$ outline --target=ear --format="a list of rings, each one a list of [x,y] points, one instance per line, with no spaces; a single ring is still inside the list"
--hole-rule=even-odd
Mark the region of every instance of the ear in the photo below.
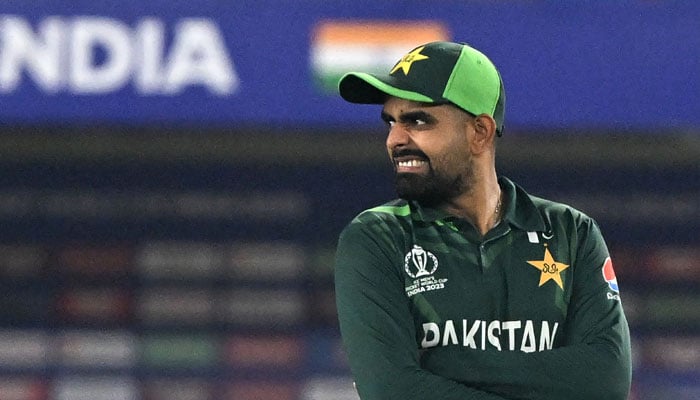
[[[471,141],[472,153],[477,154],[492,149],[494,140],[496,133],[496,122],[492,117],[486,114],[482,114],[475,117],[473,121],[474,131],[474,135]]]

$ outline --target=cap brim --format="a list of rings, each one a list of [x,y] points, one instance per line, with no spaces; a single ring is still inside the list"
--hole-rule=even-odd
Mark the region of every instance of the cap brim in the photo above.
[[[344,75],[339,82],[339,92],[342,98],[351,103],[366,104],[383,104],[388,96],[392,96],[408,100],[431,103],[435,100],[425,95],[398,87],[398,83],[391,75],[383,76],[366,73],[356,72],[352,72]]]

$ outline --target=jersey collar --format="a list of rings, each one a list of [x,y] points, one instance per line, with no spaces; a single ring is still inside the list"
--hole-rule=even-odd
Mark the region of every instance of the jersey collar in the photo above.
[[[543,217],[540,211],[535,205],[530,195],[522,188],[504,176],[500,176],[498,180],[502,190],[507,197],[504,219],[513,226],[526,231],[540,231],[544,232],[547,228]]]
[[[506,177],[502,176],[497,179],[505,196],[503,221],[508,223],[513,226],[526,231],[544,231],[547,229],[543,218],[539,210],[534,204],[530,196],[526,191]],[[434,222],[438,221],[445,222],[456,219],[456,217],[442,210],[426,207],[422,207],[417,203],[412,201],[409,206],[414,210],[414,218],[421,221],[428,222]]]

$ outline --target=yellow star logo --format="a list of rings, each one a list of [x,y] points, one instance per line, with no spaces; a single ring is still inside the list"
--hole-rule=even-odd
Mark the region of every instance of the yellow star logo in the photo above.
[[[559,287],[563,289],[563,283],[560,273],[570,266],[554,260],[546,245],[545,246],[544,260],[540,261],[526,261],[531,265],[541,271],[539,285],[540,287],[549,280],[553,280]]]
[[[405,75],[408,75],[411,66],[414,62],[430,58],[420,53],[424,48],[424,46],[418,48],[403,56],[401,60],[397,63],[391,71],[390,74],[392,74],[401,69]]]

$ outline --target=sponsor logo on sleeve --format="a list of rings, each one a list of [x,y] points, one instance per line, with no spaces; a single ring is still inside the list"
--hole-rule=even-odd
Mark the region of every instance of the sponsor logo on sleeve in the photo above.
[[[612,262],[611,258],[607,257],[603,265],[602,270],[603,277],[608,285],[609,289],[615,293],[608,292],[607,297],[612,300],[620,300],[619,293],[619,288]]]

